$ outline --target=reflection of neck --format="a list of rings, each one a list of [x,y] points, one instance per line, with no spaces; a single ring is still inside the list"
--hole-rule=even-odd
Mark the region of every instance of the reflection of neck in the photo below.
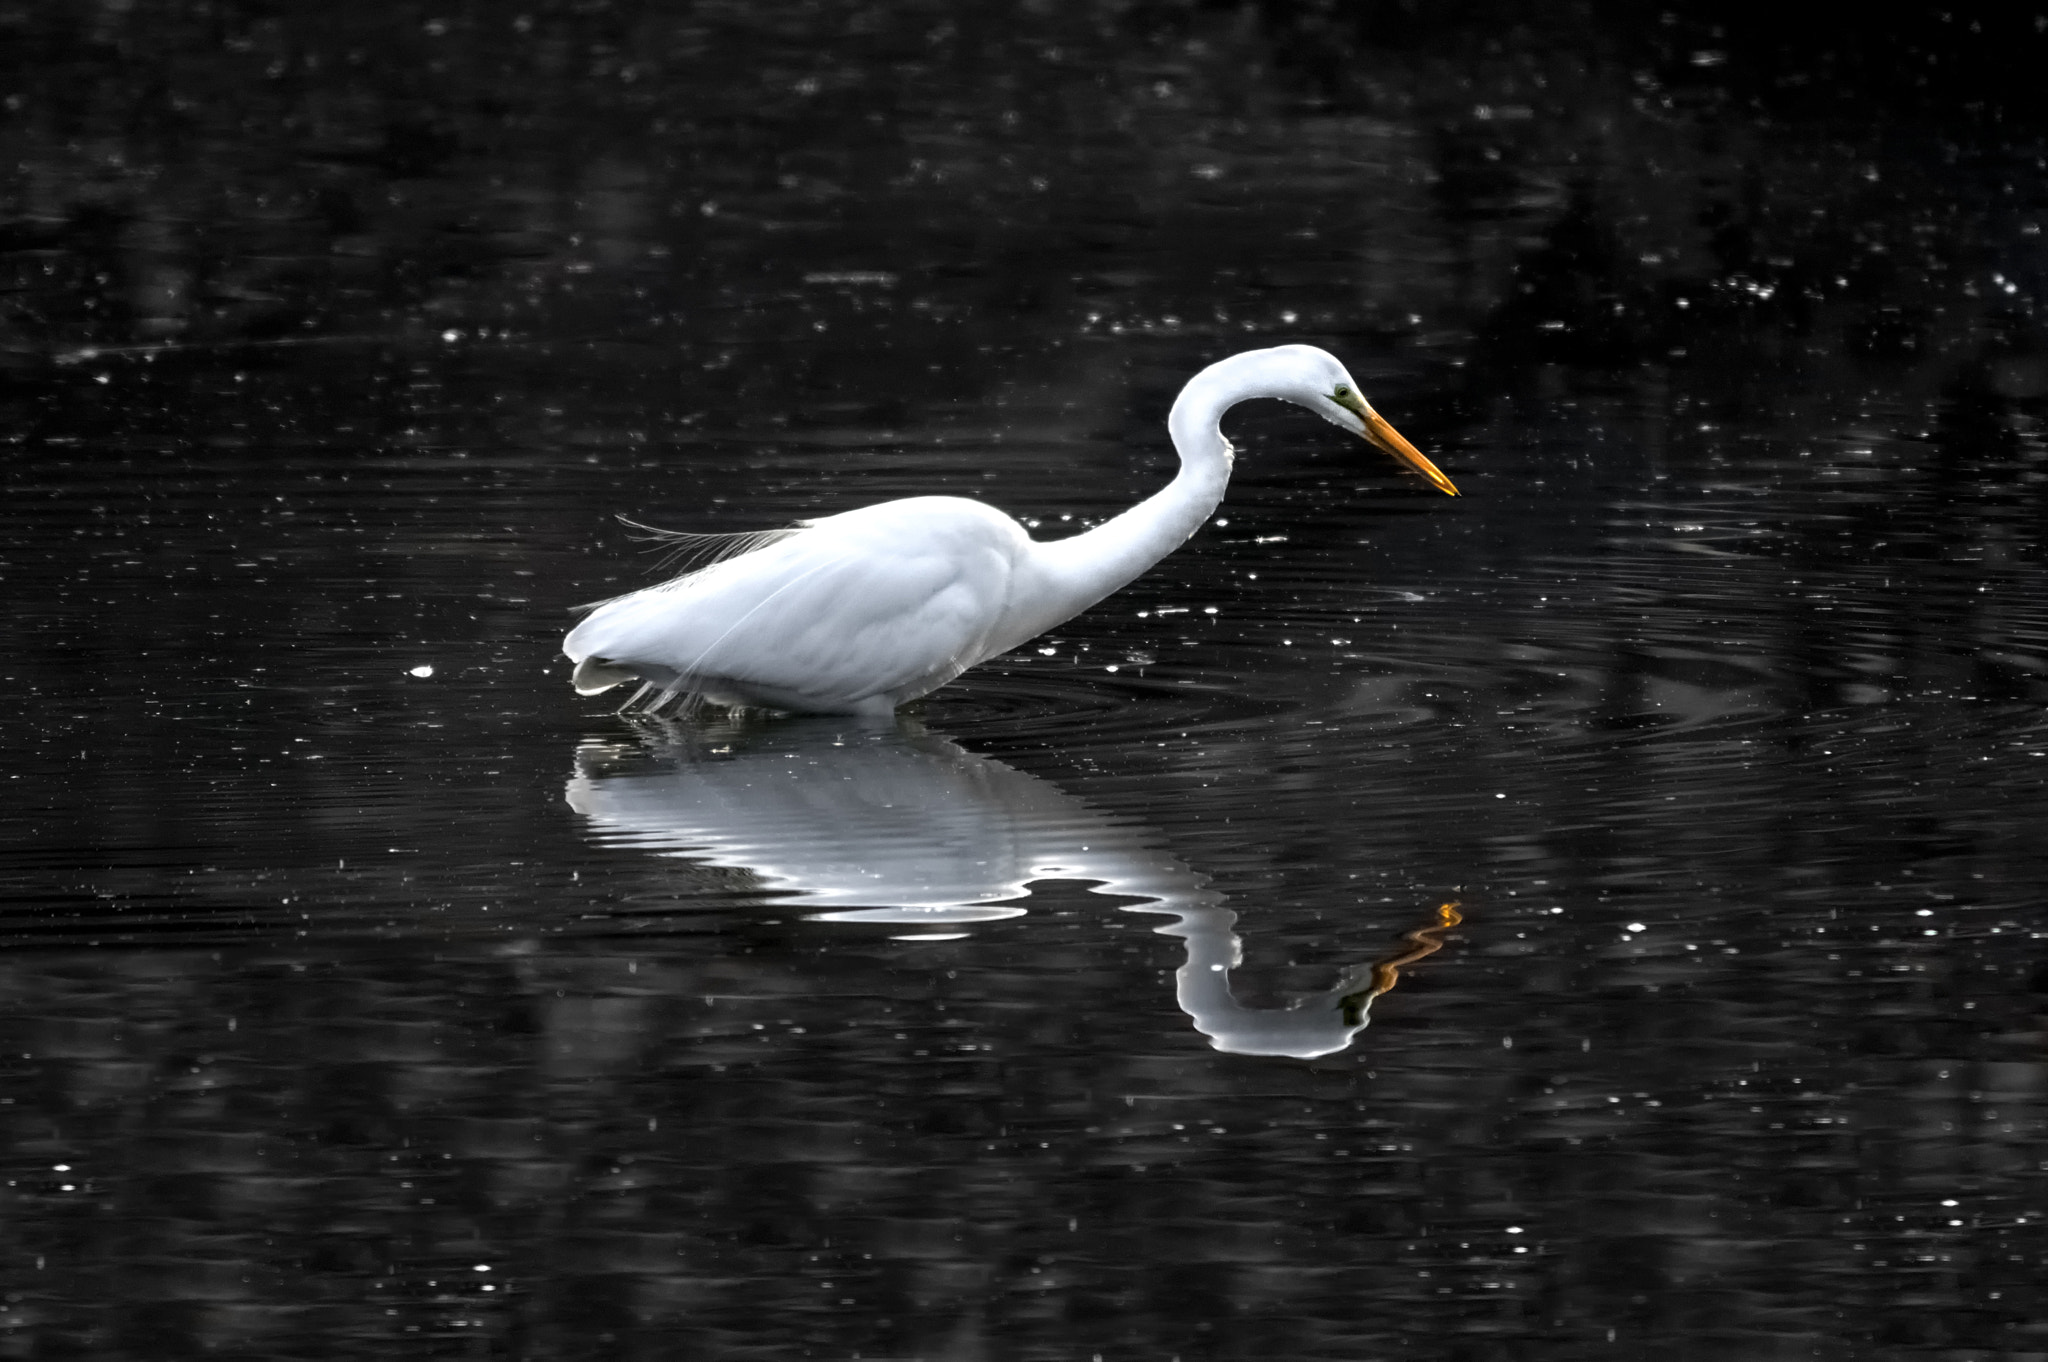
[[[1215,1048],[1234,1053],[1311,1058],[1343,1049],[1367,1021],[1371,1001],[1394,987],[1403,967],[1419,961],[1443,948],[1443,934],[1463,920],[1456,903],[1442,904],[1424,924],[1402,935],[1403,946],[1360,970],[1350,971],[1334,989],[1296,1001],[1285,1008],[1255,1009],[1243,1005],[1230,990],[1230,971],[1242,962],[1241,941],[1231,929],[1236,915],[1212,903],[1204,906],[1165,905],[1139,911],[1171,911],[1181,919],[1160,931],[1184,939],[1188,957],[1177,976],[1177,1001]]]

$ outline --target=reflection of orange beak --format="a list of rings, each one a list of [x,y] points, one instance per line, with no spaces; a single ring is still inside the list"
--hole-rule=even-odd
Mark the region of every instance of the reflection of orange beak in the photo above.
[[[1459,492],[1449,478],[1376,412],[1361,402],[1362,409],[1356,412],[1364,422],[1364,437],[1374,444],[1429,480],[1439,490],[1451,496],[1458,496]]]
[[[1398,980],[1400,968],[1428,957],[1443,947],[1442,933],[1463,922],[1457,900],[1440,905],[1432,922],[1404,934],[1402,939],[1409,944],[1409,949],[1385,957],[1371,965],[1371,988],[1341,998],[1342,1012],[1346,1024],[1354,1027],[1362,1024],[1366,1009],[1374,999],[1391,990]]]

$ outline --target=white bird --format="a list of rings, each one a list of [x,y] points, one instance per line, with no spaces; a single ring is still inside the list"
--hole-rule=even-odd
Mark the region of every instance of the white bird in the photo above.
[[[1012,517],[975,500],[934,496],[895,500],[762,533],[733,535],[660,534],[690,552],[713,554],[714,561],[667,582],[597,604],[563,642],[578,693],[594,695],[626,682],[642,683],[623,708],[652,713],[679,698],[798,712],[885,714],[1080,613],[1142,574],[1189,538],[1221,502],[1234,455],[1219,426],[1223,414],[1240,401],[1263,396],[1296,403],[1378,446],[1452,496],[1453,483],[1369,405],[1340,361],[1314,346],[1289,345],[1241,353],[1207,367],[1185,385],[1167,421],[1182,467],[1167,488],[1092,530],[1057,541],[1035,541]]]

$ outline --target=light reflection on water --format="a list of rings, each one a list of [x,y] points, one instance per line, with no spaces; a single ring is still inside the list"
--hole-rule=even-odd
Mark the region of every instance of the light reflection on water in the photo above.
[[[600,843],[749,871],[770,893],[798,895],[810,921],[918,928],[894,940],[960,940],[970,925],[1025,915],[1033,881],[1079,881],[1098,894],[1140,900],[1124,910],[1171,916],[1157,932],[1182,940],[1187,955],[1175,975],[1177,1003],[1215,1048],[1228,1053],[1312,1058],[1342,1050],[1367,1023],[1370,1001],[1393,987],[1399,967],[1440,947],[1435,934],[1360,967],[1341,969],[1337,983],[1274,1008],[1247,1008],[1230,990],[1230,971],[1244,961],[1236,918],[1207,880],[1155,846],[1156,835],[1130,820],[1109,818],[1043,780],[909,726],[787,721],[771,728],[647,726],[655,741],[638,750],[586,743],[565,796]],[[1435,933],[1459,921],[1448,906],[1423,929]]]

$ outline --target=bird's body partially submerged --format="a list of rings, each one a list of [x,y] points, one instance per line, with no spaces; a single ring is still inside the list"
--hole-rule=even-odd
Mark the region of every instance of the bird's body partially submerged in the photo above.
[[[1184,389],[1168,421],[1182,469],[1168,488],[1100,526],[1066,540],[1036,542],[1010,517],[979,502],[949,497],[921,497],[882,503],[762,536],[748,550],[659,585],[601,603],[564,640],[578,690],[589,695],[635,680],[654,710],[683,695],[723,704],[824,713],[885,713],[1086,609],[1141,574],[1185,541],[1218,505],[1230,475],[1231,453],[1218,425],[1224,411],[1244,398],[1266,396],[1297,402],[1390,451],[1453,496],[1456,488],[1367,406],[1336,359],[1310,346],[1288,346],[1236,355],[1201,372]]]
[[[601,605],[566,639],[565,652],[577,661],[576,684],[587,693],[632,679],[721,703],[813,712],[886,712],[949,681],[963,670],[1030,637],[1008,628],[1018,578],[1030,576],[1029,537],[1012,519],[980,503],[959,498],[927,497],[890,502],[812,521],[766,546]]]

